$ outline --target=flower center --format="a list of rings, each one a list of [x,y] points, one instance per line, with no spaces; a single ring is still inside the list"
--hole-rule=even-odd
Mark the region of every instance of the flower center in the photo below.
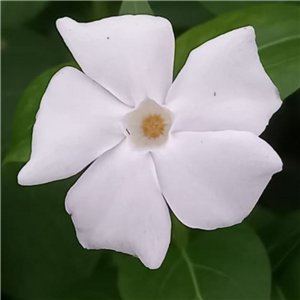
[[[168,139],[169,130],[172,122],[171,113],[168,109],[158,104],[152,100],[146,100],[141,102],[137,108],[133,111],[127,114],[124,119],[124,131],[130,143],[136,148],[147,150],[151,150],[162,145],[166,143]]]
[[[159,115],[154,114],[156,115],[151,115],[143,120],[142,125],[143,132],[144,136],[149,137],[147,138],[153,139],[157,138],[163,134],[164,132],[164,127],[165,127],[163,118]]]

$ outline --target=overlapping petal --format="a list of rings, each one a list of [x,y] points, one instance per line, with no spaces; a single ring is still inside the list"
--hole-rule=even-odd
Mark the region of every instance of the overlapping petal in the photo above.
[[[228,131],[208,132],[203,133],[193,132],[181,132],[173,134],[167,146],[160,150],[155,151],[153,155],[162,192],[171,208],[176,215],[183,223],[192,228],[211,229],[233,225],[242,221],[251,211],[274,173],[280,172],[282,165],[281,160],[272,148],[260,138],[249,132]]]
[[[59,71],[52,79],[42,99],[34,127],[33,132],[32,151],[30,160],[20,172],[18,176],[19,183],[23,185],[32,185],[45,183],[51,181],[65,178],[74,175],[80,171],[100,155],[113,147],[121,141],[124,137],[120,125],[121,119],[129,110],[129,108],[81,72],[74,68],[66,67]]]
[[[259,59],[253,27],[246,27],[229,32],[202,45],[191,52],[186,63],[173,84],[167,96],[166,103],[176,117],[174,124],[173,131],[209,131],[230,130],[249,131],[259,135],[265,128],[274,112],[280,107],[281,101],[277,90],[265,72]]]
[[[143,100],[150,99],[162,103],[172,82],[173,63],[174,51],[174,37],[171,25],[168,20],[163,18],[143,15],[136,16],[128,15],[127,16],[113,17],[89,23],[78,23],[69,18],[62,18],[57,21],[57,27],[65,42],[84,72],[108,90],[123,102],[133,106]]]
[[[66,200],[66,208],[72,217],[80,243],[87,249],[112,249],[137,256],[148,267],[152,269],[159,267],[164,259],[170,240],[171,223],[167,206],[161,194],[158,183],[152,158],[149,153],[134,152],[128,145],[128,141],[124,141],[115,148],[101,156],[80,178],[68,193]]]

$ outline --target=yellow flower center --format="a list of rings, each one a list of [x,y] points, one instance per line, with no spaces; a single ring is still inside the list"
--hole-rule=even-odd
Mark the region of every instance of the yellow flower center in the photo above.
[[[163,118],[159,115],[153,114],[155,115],[151,115],[143,120],[142,123],[143,135],[150,139],[155,139],[162,135],[164,132],[164,127],[165,127]]]

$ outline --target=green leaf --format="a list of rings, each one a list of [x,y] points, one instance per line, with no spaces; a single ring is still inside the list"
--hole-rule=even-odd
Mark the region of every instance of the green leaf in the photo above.
[[[2,218],[1,222],[2,254],[5,259],[1,261],[3,274],[1,287],[5,294],[9,295],[11,299],[64,299],[58,296],[67,294],[76,284],[80,284],[92,275],[98,263],[102,252],[83,249],[77,240],[75,230],[70,217],[64,209],[64,199],[67,191],[77,178],[73,178],[45,185],[30,187],[19,186],[16,181],[17,174],[21,167],[21,164],[8,164],[2,171]]]
[[[120,9],[122,1],[123,0],[92,0],[92,7],[93,17],[97,20],[115,15],[118,15],[118,13]]]
[[[114,300],[121,299],[118,290],[117,281],[117,277],[118,271],[116,267],[112,261],[113,251],[101,251],[101,258],[95,268],[91,275],[84,280],[72,286],[70,290],[66,292],[66,299],[73,300],[85,299],[96,300]]]
[[[287,213],[276,213],[265,208],[257,206],[251,214],[246,220],[256,231],[265,245],[269,255],[273,272],[277,270],[280,266],[284,264],[286,259],[296,251],[300,246],[300,211],[295,211]]]
[[[194,237],[185,249],[171,245],[166,258],[160,269],[154,271],[146,269],[137,259],[124,255],[119,261],[120,266],[119,285],[120,292],[123,299],[137,300],[146,299],[185,299],[210,300],[221,299],[241,300],[270,299],[270,269],[267,254],[261,242],[254,232],[247,225],[240,225],[234,227],[212,231],[195,231]]]
[[[31,81],[42,72],[52,67],[72,59],[67,49],[61,41],[57,33],[55,36],[43,37],[31,31],[18,28],[14,29],[2,29],[1,34],[1,69],[3,75],[1,79],[1,123],[2,127],[1,134],[1,140],[2,160],[8,151],[12,133],[12,126],[14,114],[18,103],[24,91]]]
[[[276,213],[267,209],[257,206],[251,214],[246,220],[256,231],[265,245],[269,255],[273,272],[277,271],[277,269],[284,265],[286,260],[298,250],[300,246],[300,210],[286,213]]]
[[[296,251],[300,248],[300,211],[294,211],[296,212],[282,214],[278,216],[275,220],[269,223],[269,225],[261,229],[259,232],[262,240],[265,244],[270,257],[271,262],[273,271],[275,271],[284,264],[286,259]]]
[[[13,130],[13,136],[11,146],[9,151],[3,162],[5,164],[9,162],[25,162],[29,160],[31,151],[32,130],[35,121],[35,117],[37,112],[39,108],[40,102],[45,91],[52,76],[60,69],[65,66],[70,65],[76,66],[76,64],[71,62],[67,64],[62,64],[51,69],[43,73],[33,80],[31,84],[27,88],[23,94],[17,108],[14,119]]]
[[[261,206],[262,205],[257,204],[254,208],[250,215],[245,219],[246,222],[251,225],[254,230],[259,234],[267,228],[269,228],[271,223],[275,221],[278,217],[279,216],[275,212]]]
[[[259,54],[263,65],[272,80],[279,90],[282,100],[299,88],[300,84],[300,74],[299,70],[300,58],[299,44],[300,36],[299,29],[300,31],[299,7],[291,5],[278,4],[268,5],[261,5],[230,12],[220,16],[206,23],[193,28],[185,33],[176,40],[175,73],[176,75],[184,64],[190,51],[209,40],[231,30],[241,27],[250,25],[254,27],[256,32],[256,38],[259,50]]]
[[[271,299],[273,300],[277,299],[284,300],[293,300],[300,299],[300,288],[299,290],[300,274],[299,270],[300,262],[300,247],[298,247],[297,251],[294,251],[294,254],[290,256],[284,265],[274,274],[273,285],[272,295]]]
[[[209,11],[209,10],[202,6],[200,2],[196,1],[184,1],[186,2],[178,1],[152,1],[151,6],[153,10],[155,15],[164,17],[168,19],[171,23],[173,27],[174,32],[176,36],[195,26],[212,19],[215,15]]]
[[[213,13],[216,15],[224,14],[224,13],[243,8],[255,5],[255,1],[254,3],[251,1],[201,1],[201,4],[208,9]],[[264,1],[259,1],[265,3],[267,3]]]
[[[272,287],[271,299],[274,300],[287,300],[287,299],[279,284],[275,282],[273,282]]]
[[[247,222],[251,223],[254,227],[265,245],[268,252],[273,272],[272,289],[272,300],[279,300],[288,299],[290,300],[299,299],[299,284],[300,280],[299,269],[300,263],[299,259],[300,249],[300,211],[296,211],[289,213],[276,212],[276,213],[258,206],[255,209],[247,219]]]
[[[1,25],[4,27],[15,27],[23,24],[29,21],[39,14],[46,6],[48,3],[48,1],[1,1]]]
[[[188,243],[189,239],[189,229],[178,220],[175,215],[171,212],[172,228],[172,240],[174,241],[178,248],[185,248]]]
[[[201,4],[209,10],[216,15],[218,15],[226,13],[231,11],[240,9],[252,6],[261,5],[271,4],[275,2],[273,1],[201,1]],[[277,3],[283,3],[287,1],[285,1],[277,1]]]
[[[148,2],[149,1],[123,1],[120,9],[119,15],[134,14],[132,15],[142,14],[153,15],[153,12]]]

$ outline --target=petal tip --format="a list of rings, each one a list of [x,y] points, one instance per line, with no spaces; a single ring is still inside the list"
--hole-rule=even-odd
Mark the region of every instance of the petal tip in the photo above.
[[[146,260],[142,259],[139,257],[138,257],[145,267],[146,267],[151,270],[154,270],[159,269],[162,264],[162,263],[164,259],[150,259]]]
[[[247,26],[243,27],[245,31],[246,30],[247,30],[252,33],[255,33],[255,30],[253,26]]]
[[[281,172],[283,169],[283,162],[279,155],[275,152],[277,157],[276,161],[277,159],[277,172],[276,170],[275,174]]]
[[[17,176],[17,180],[19,185],[24,186],[32,186],[42,184],[49,182],[50,181],[45,180],[42,175],[39,169],[38,171],[36,165],[31,163],[31,161],[29,161],[19,172]]]
[[[244,36],[244,39],[248,40],[251,44],[252,43],[254,42],[256,45],[255,39],[256,41],[256,37],[255,30],[252,26],[244,26],[246,27],[242,27],[236,30],[237,31],[235,32],[240,34],[240,37]]]
[[[151,270],[154,270],[160,268],[166,256],[170,243],[170,237],[164,242],[160,241],[157,243],[157,247],[152,248],[151,251],[138,251],[135,256],[137,256],[144,265],[146,267]]]
[[[30,182],[30,181],[28,177],[28,172],[26,171],[27,167],[26,169],[27,163],[19,172],[17,178],[18,184],[22,186],[26,186],[31,185]]]
[[[70,30],[72,25],[72,24],[77,23],[74,20],[68,17],[63,17],[56,20],[56,26],[59,32],[61,33],[62,30]]]

